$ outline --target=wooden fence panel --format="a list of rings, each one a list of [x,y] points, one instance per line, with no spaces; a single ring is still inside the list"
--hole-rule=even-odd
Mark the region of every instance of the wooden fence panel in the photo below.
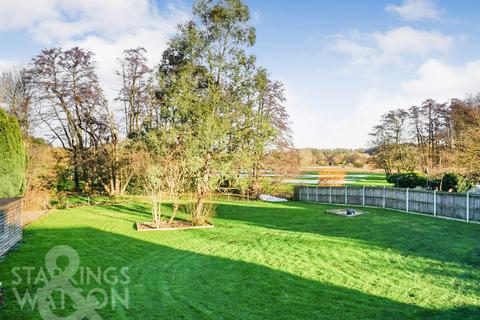
[[[383,207],[384,192],[384,188],[380,187],[365,187],[365,206]]]
[[[319,187],[317,188],[318,192],[318,202],[327,203],[330,201],[329,198],[329,193],[330,189],[329,188],[325,188]]]
[[[347,204],[356,205],[362,205],[363,201],[363,188],[361,187],[348,187],[347,190]]]
[[[426,214],[433,215],[434,213],[434,193],[430,191],[413,189],[409,191],[409,211]]]
[[[480,195],[474,194],[470,194],[469,197],[469,220],[471,221],[480,222]]]
[[[362,205],[376,207],[381,207],[431,215],[441,217],[445,217],[458,219],[466,221],[480,222],[480,195],[476,194],[472,194],[458,193],[436,192],[428,190],[373,187],[321,187],[295,186],[294,191],[294,199],[304,201],[326,203],[356,205]]]
[[[460,193],[455,193],[437,192],[437,216],[441,216],[466,220],[466,211],[467,207],[466,200],[466,194]]]
[[[331,195],[332,203],[340,204],[344,204],[345,202],[345,188],[343,187],[331,187],[331,189],[332,197]]]
[[[400,210],[406,210],[406,189],[394,188],[387,188],[385,194],[385,207],[388,208]]]

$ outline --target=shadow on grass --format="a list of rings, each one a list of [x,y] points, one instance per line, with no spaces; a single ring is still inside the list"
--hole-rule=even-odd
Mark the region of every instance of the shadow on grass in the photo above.
[[[353,218],[348,218],[331,215],[325,213],[326,208],[338,208],[338,206],[305,203],[301,202],[290,202],[269,207],[253,202],[245,204],[232,203],[219,205],[217,219],[236,220],[263,227],[296,232],[304,232],[359,241],[383,248],[392,249],[405,256],[415,256],[424,257],[442,262],[450,262],[462,265],[468,265],[475,268],[480,268],[480,225],[467,224],[459,222],[429,218],[411,214],[372,208],[358,208],[369,213]],[[247,211],[244,207],[240,211],[239,206],[248,206]]]
[[[102,207],[115,212],[117,212],[131,214],[137,214],[135,215],[142,214],[140,215],[150,216],[151,214],[149,205],[145,204],[130,204],[126,205],[122,204],[113,204],[111,205],[104,206]]]
[[[35,266],[36,270],[44,265],[45,255],[54,245],[69,245],[79,253],[81,267],[105,270],[110,267],[118,268],[129,266],[128,275],[130,279],[128,286],[130,301],[128,310],[118,307],[112,310],[108,307],[98,311],[104,319],[126,318],[131,319],[175,319],[179,318],[198,319],[335,319],[457,319],[478,314],[479,309],[472,307],[443,311],[431,310],[345,288],[309,280],[287,273],[254,264],[180,250],[129,237],[89,228],[70,228],[66,229],[36,229],[28,230],[30,241],[23,246],[20,251],[13,253],[1,264],[0,276],[6,288],[7,304],[0,312],[0,319],[40,319],[38,311],[28,308],[21,310],[14,299],[11,282],[15,279],[10,271],[14,267]],[[27,271],[23,270],[18,273],[25,282],[15,286],[20,293],[42,287],[42,283],[35,285],[26,285]],[[107,284],[90,283],[76,286],[87,292],[92,288],[99,287],[111,292]],[[75,309],[68,307],[63,313],[67,315]],[[78,273],[74,278],[80,283]]]

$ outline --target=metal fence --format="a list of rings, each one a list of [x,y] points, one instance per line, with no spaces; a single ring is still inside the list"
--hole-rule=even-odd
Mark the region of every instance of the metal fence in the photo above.
[[[294,199],[302,201],[324,203],[376,207],[394,209],[414,213],[419,213],[435,217],[444,218],[456,219],[468,222],[480,222],[480,194],[439,192],[428,190],[411,189],[378,187],[349,187],[295,186],[294,191]]]

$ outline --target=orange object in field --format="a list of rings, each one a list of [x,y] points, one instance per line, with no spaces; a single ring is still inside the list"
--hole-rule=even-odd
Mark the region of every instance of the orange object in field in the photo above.
[[[327,167],[325,168],[320,168],[318,172],[319,176],[318,185],[321,186],[341,186],[345,185],[346,181],[347,172],[346,170],[342,168],[337,168]]]

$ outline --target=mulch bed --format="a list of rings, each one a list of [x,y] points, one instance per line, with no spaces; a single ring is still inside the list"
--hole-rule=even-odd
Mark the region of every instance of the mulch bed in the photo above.
[[[215,226],[211,224],[197,226],[193,225],[188,221],[173,221],[172,223],[168,224],[162,221],[158,229],[154,222],[142,222],[136,223],[136,227],[137,231],[171,231],[175,230],[196,229],[201,229],[212,228]]]

